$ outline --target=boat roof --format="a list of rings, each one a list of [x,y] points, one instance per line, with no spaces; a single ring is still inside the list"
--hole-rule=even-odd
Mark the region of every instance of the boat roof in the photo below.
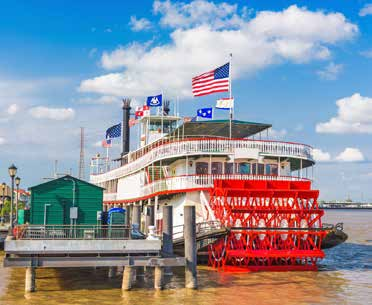
[[[204,121],[186,122],[175,130],[173,133],[173,136],[177,136],[179,128],[179,134],[185,136],[194,136],[198,137],[201,136],[224,137],[229,137],[230,124],[230,120],[207,120],[209,121]],[[272,124],[250,122],[237,120],[232,120],[232,138],[245,138],[253,135],[272,127]]]

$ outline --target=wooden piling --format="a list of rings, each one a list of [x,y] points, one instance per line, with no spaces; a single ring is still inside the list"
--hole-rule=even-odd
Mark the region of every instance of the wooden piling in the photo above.
[[[123,274],[122,285],[122,290],[126,291],[130,290],[132,286],[134,269],[132,266],[125,266]]]
[[[197,287],[197,259],[196,236],[196,224],[195,205],[185,205],[184,210],[184,234],[185,256],[186,261],[185,272],[185,288],[196,289]]]
[[[154,288],[158,290],[159,290],[163,289],[164,281],[163,282],[164,274],[164,268],[159,266],[157,266],[155,267],[154,278]]]
[[[164,205],[163,208],[163,247],[162,251],[164,256],[168,256],[168,257],[173,255],[173,207],[170,205]],[[166,267],[164,271],[166,275],[168,275],[172,274],[172,270],[171,267]]]
[[[36,275],[35,268],[33,267],[28,267],[26,268],[25,277],[25,293],[34,292],[36,288]]]

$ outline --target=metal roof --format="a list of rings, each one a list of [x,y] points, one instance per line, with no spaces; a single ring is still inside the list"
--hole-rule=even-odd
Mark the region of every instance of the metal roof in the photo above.
[[[229,132],[230,124],[229,120],[208,120],[210,121],[205,121],[187,122],[185,123],[173,132],[174,136],[178,135],[178,130],[179,128],[179,134],[185,136],[202,136],[229,137]],[[273,126],[270,124],[249,122],[236,120],[232,120],[232,138],[245,138],[251,136],[269,128]]]

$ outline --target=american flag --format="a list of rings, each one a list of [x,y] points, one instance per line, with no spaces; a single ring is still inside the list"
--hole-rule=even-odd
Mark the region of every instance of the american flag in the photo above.
[[[112,143],[111,139],[106,139],[102,141],[102,147],[104,148],[108,148],[112,147]]]
[[[111,127],[106,130],[106,139],[116,138],[121,136],[121,123],[118,124]]]
[[[194,96],[201,96],[218,92],[225,92],[229,91],[229,68],[230,64],[226,62],[226,64],[211,71],[202,74],[193,78],[192,81],[192,91]]]

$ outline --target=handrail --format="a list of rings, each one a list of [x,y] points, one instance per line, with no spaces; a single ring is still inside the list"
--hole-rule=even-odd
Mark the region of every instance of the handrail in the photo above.
[[[85,240],[98,239],[131,239],[131,227],[124,225],[110,225],[112,226],[104,225],[22,225],[16,227],[16,239],[25,239],[30,240],[45,239],[52,240],[81,239]]]
[[[157,180],[143,186],[137,196],[133,198],[117,198],[116,193],[104,193],[104,201],[127,201],[141,199],[165,192],[173,192],[177,191],[182,192],[193,190],[207,189],[213,187],[213,181],[216,179],[248,180],[252,180],[275,181],[279,180],[292,181],[310,181],[310,179],[291,176],[263,175],[247,174],[207,174],[203,175],[185,175],[169,177]]]
[[[261,154],[278,156],[295,157],[312,160],[312,148],[308,145],[286,142],[260,140],[242,139],[232,139],[208,138],[206,139],[195,138],[172,141],[166,141],[163,143],[150,144],[150,145],[128,154],[125,158],[124,165],[105,173],[91,174],[91,182],[95,183],[99,183],[119,178],[139,170],[152,163],[166,158],[203,153],[220,154],[233,154],[236,149],[258,149]]]

